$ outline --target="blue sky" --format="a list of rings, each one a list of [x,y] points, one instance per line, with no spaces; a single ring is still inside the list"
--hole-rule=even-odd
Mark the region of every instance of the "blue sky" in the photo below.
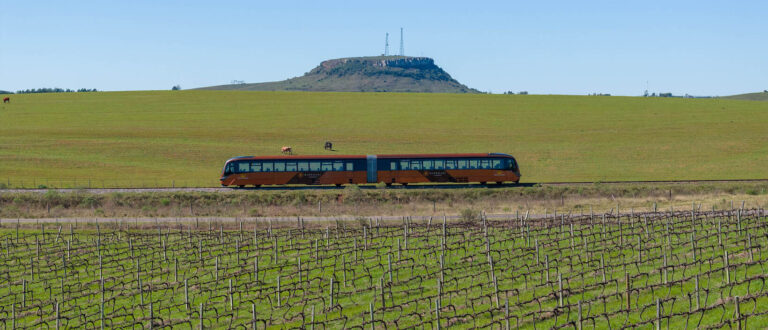
[[[479,90],[499,93],[510,90],[544,94],[585,94],[595,92],[622,95],[641,95],[648,85],[650,91],[698,95],[723,95],[768,90],[768,1],[477,1],[380,1],[224,1],[22,1],[0,0],[0,91],[47,87],[123,90],[169,89],[176,84],[189,88],[229,83],[232,79],[253,82],[275,81],[301,75],[328,58],[383,54],[385,32],[389,32],[391,53],[399,49],[399,27],[405,28],[405,55],[431,57],[457,80]]]

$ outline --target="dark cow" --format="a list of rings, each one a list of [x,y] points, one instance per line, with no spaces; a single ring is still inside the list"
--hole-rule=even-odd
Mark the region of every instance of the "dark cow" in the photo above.
[[[3,103],[9,103],[10,101],[10,97],[7,97],[3,98]]]
[[[333,146],[332,142],[328,141],[326,141],[324,147],[325,150],[331,150],[331,151],[333,150]]]

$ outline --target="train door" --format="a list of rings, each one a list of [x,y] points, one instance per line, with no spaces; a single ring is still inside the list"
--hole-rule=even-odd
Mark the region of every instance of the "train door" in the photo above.
[[[366,165],[367,173],[367,182],[370,183],[377,183],[377,156],[375,155],[368,155],[367,158],[367,167]]]

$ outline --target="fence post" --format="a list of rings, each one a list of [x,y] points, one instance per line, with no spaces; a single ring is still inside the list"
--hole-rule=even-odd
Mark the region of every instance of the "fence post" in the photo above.
[[[330,305],[329,303],[330,308],[329,309],[333,308],[333,303],[334,305],[333,298],[333,277],[330,278],[330,284],[329,297]]]
[[[582,329],[582,302],[580,299],[578,302],[578,318],[577,329],[580,330]]]
[[[559,307],[563,307],[563,293],[562,278],[562,274],[558,272],[558,286],[559,290],[558,295],[558,305]]]
[[[661,307],[659,298],[657,298],[656,301],[656,313],[655,328],[656,330],[660,330],[661,324]]]
[[[630,292],[631,288],[630,281],[630,277],[628,273],[625,273],[626,293],[626,307],[628,312],[630,311],[631,307],[631,299]]]
[[[729,265],[728,252],[726,251],[724,251],[724,264],[726,280],[726,283],[730,283],[730,276]]]
[[[251,324],[252,322],[252,329],[255,330],[256,330],[256,317],[255,308],[255,304],[252,304],[252,319]],[[314,305],[313,307],[313,315],[314,313]]]
[[[737,325],[737,329],[741,330],[742,329],[741,325],[740,314],[739,300],[739,296],[735,296],[735,314]]]
[[[375,326],[374,319],[373,308],[374,304],[372,300],[369,304],[369,311],[371,326],[371,330],[373,330],[375,329],[374,324]]]
[[[310,330],[314,330],[314,321],[315,311],[315,307],[313,304],[311,312],[311,321]],[[255,330],[255,327],[254,328]]]
[[[203,303],[200,303],[199,308],[199,329],[204,329],[203,324]]]
[[[153,328],[153,305],[151,300],[149,303],[150,314],[149,325],[149,329],[152,330]]]

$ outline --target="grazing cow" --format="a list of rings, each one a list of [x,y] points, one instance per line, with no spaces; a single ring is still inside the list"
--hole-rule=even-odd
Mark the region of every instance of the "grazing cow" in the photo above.
[[[287,154],[292,155],[292,148],[288,146],[285,146],[281,148],[282,154]]]
[[[325,150],[331,150],[332,152],[333,148],[332,142],[328,141],[326,141],[324,147]]]
[[[10,97],[7,97],[3,98],[3,103],[9,103],[10,101]]]

